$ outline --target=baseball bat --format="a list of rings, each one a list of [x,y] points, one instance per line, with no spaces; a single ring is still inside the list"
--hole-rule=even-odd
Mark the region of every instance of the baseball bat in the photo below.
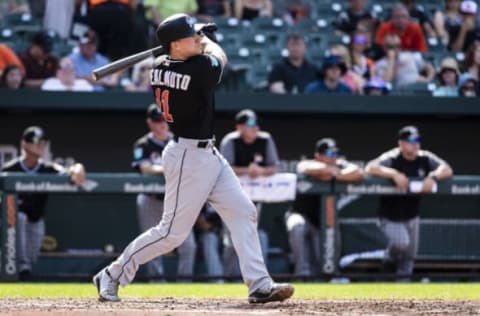
[[[101,67],[97,68],[92,71],[92,76],[94,81],[97,81],[105,77],[114,73],[125,69],[131,67],[135,64],[151,56],[157,56],[164,50],[162,45],[156,47],[134,54],[115,61]]]

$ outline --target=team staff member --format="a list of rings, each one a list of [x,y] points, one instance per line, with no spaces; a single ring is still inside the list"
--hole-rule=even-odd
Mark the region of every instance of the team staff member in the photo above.
[[[237,176],[247,175],[252,178],[260,176],[269,176],[275,174],[278,170],[279,161],[278,154],[275,143],[271,135],[267,132],[258,130],[259,128],[256,114],[252,110],[246,109],[239,112],[235,117],[236,125],[236,130],[226,135],[221,142],[220,151],[225,158],[230,164],[233,170]],[[238,260],[235,254],[229,233],[224,237],[224,273],[228,276],[239,275]],[[267,262],[268,254],[268,234],[263,230],[259,228],[258,232],[260,239],[264,261]],[[256,203],[257,209],[260,214],[262,205],[261,203]]]
[[[164,149],[173,136],[169,131],[168,123],[166,122],[156,104],[152,104],[148,107],[146,123],[151,131],[139,139],[135,142],[133,152],[134,159],[132,165],[136,170],[143,174],[152,175],[163,175],[164,173],[161,156]],[[160,222],[164,210],[163,195],[155,194],[139,194],[137,197],[137,212],[140,228],[143,233]],[[186,240],[177,248],[178,258],[178,263],[177,274],[183,277],[192,276],[194,266],[196,251],[196,243],[192,232],[191,231]],[[147,264],[147,269],[149,277],[156,277],[163,276],[164,272],[163,265],[161,257],[158,257]]]
[[[48,195],[35,193],[23,193],[18,195],[18,222],[17,226],[18,232],[18,249],[19,271],[20,277],[28,277],[31,273],[33,264],[37,261],[45,233],[45,224],[44,219]],[[22,152],[21,156],[6,163],[1,169],[2,172],[20,172],[32,175],[48,173],[69,174],[73,183],[77,185],[82,185],[85,180],[85,170],[83,165],[78,162],[67,169],[58,164],[47,162],[42,159],[46,151],[48,140],[42,128],[37,126],[31,126],[24,131],[21,142]]]
[[[386,152],[367,164],[366,171],[369,175],[391,179],[402,192],[409,192],[410,178],[415,177],[422,179],[421,192],[429,193],[434,191],[436,183],[453,175],[451,167],[443,160],[429,151],[420,149],[420,134],[417,128],[413,126],[406,126],[399,130],[398,139],[398,147]],[[403,275],[407,275],[413,272],[415,258],[418,250],[419,230],[419,207],[420,195],[393,196],[382,196],[380,200],[380,207],[379,212],[381,228],[388,240],[387,256],[387,263],[394,265],[397,273]]]
[[[226,223],[231,233],[234,245],[238,255],[244,280],[249,289],[249,303],[261,303],[284,300],[292,296],[294,290],[291,285],[274,283],[268,273],[262,257],[256,226],[256,208],[243,191],[231,167],[214,146],[213,134],[214,122],[214,92],[227,60],[225,53],[219,46],[207,37],[196,32],[192,18],[184,14],[176,14],[165,19],[157,29],[157,37],[161,45],[168,48],[169,53],[158,58],[158,64],[152,71],[152,87],[158,103],[175,136],[163,151],[162,158],[166,183],[165,190],[164,212],[161,222],[132,241],[115,261],[92,278],[102,301],[119,301],[118,285],[127,285],[132,281],[140,265],[170,251],[181,244],[188,236],[205,202],[209,202]]]
[[[310,195],[298,194],[291,211],[287,212],[285,217],[289,243],[294,263],[294,273],[298,276],[310,276],[314,273],[318,273],[321,271],[315,271],[320,265],[320,221],[319,214],[320,204],[320,199],[318,195]],[[324,138],[317,141],[315,146],[314,159],[301,161],[297,166],[297,173],[306,175],[316,180],[325,181],[336,181],[349,182],[360,181],[363,177],[363,171],[356,165],[343,158],[339,158],[339,149],[334,138]]]

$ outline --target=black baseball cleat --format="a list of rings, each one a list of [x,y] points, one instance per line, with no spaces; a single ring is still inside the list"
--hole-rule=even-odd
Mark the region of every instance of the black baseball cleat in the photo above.
[[[265,292],[258,290],[253,293],[249,295],[248,300],[250,304],[266,303],[268,302],[283,301],[289,298],[293,295],[294,291],[294,287],[289,284],[279,284],[275,283],[269,291]]]

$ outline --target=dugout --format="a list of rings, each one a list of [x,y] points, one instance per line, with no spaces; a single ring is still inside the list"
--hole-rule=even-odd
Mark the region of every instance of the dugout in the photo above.
[[[402,125],[415,124],[421,131],[424,146],[449,161],[457,174],[480,174],[478,165],[479,149],[475,144],[480,133],[480,110],[477,99],[443,98],[398,96],[382,97],[335,96],[279,96],[267,94],[219,94],[217,98],[217,123],[215,132],[218,140],[234,128],[234,114],[247,106],[259,113],[261,127],[272,134],[277,144],[284,171],[291,171],[302,156],[310,157],[316,139],[328,136],[336,138],[343,152],[348,158],[361,164],[396,144],[396,132]],[[145,108],[154,100],[150,94],[118,92],[92,93],[72,93],[23,91],[0,91],[0,145],[18,147],[20,135],[27,125],[42,125],[51,137],[53,156],[64,159],[71,157],[85,164],[88,172],[130,172],[131,150],[134,140],[146,132],[144,120]],[[138,233],[133,196],[123,195],[97,196],[81,196],[57,195],[50,199],[47,221],[47,234],[57,238],[59,249],[75,249],[82,250],[103,249],[106,244],[112,244],[119,250]],[[476,248],[457,249],[462,240],[478,239],[479,226],[470,226],[478,220],[479,200],[476,196],[441,197],[427,198],[422,205],[422,214],[428,222],[422,223],[422,239],[429,240],[430,248],[420,250],[435,262],[464,262],[458,255],[473,254],[467,262],[474,263],[479,255]],[[367,250],[366,244],[381,245],[382,241],[376,234],[369,234],[376,205],[376,196],[366,196],[354,200],[340,211],[340,223],[346,228],[342,248],[344,252]],[[281,231],[283,214],[288,203],[268,205],[260,222],[271,234],[273,272],[280,273],[287,271],[285,252],[288,248],[285,233]],[[101,219],[116,223],[109,235],[96,231],[89,233],[85,228],[91,226],[92,221]],[[456,230],[428,229],[439,226],[439,220],[450,216],[458,219]],[[71,266],[72,271],[85,268],[75,261]],[[464,271],[476,273],[476,266],[469,265]],[[358,266],[361,271],[370,271],[371,266]],[[46,256],[45,260],[58,261],[52,256]],[[435,242],[441,236],[443,243]],[[63,225],[71,221],[75,225]]]

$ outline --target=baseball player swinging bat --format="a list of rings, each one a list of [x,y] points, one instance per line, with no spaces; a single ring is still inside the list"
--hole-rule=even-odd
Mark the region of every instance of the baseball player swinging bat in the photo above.
[[[150,57],[158,57],[158,56],[166,53],[164,47],[161,45],[156,47],[143,51],[133,55],[128,56],[93,70],[92,73],[93,80],[97,81],[116,72],[126,69],[131,67],[137,63]],[[212,23],[198,23],[194,25],[197,32],[201,32],[211,39],[216,42],[214,32],[218,29],[216,24]]]

